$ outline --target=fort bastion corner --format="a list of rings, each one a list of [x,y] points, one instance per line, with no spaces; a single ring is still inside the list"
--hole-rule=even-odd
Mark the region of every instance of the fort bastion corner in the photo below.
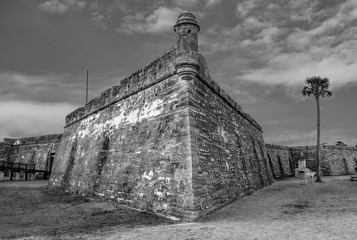
[[[272,175],[264,151],[264,145],[261,128],[257,122],[244,112],[236,102],[212,80],[203,56],[198,52],[198,36],[200,27],[195,16],[190,13],[182,13],[173,27],[176,37],[176,45],[163,55],[121,81],[118,86],[114,86],[67,116],[63,136],[57,152],[50,180],[51,185],[69,191],[84,194],[93,194],[138,209],[173,218],[186,219],[195,219],[271,183]]]

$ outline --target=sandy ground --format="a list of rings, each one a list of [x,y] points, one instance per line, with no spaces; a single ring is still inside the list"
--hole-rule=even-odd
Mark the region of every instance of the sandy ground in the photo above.
[[[68,232],[59,232],[51,235],[45,235],[37,232],[33,237],[24,239],[159,239],[179,240],[204,239],[334,239],[357,239],[357,183],[349,180],[349,176],[341,177],[324,177],[324,183],[305,184],[303,179],[290,178],[282,181],[277,181],[272,185],[258,191],[194,223],[185,223],[171,224],[161,219],[148,221],[153,221],[159,225],[147,224],[143,220],[135,222],[135,216],[131,227],[126,227],[121,223],[111,225],[105,229],[99,227],[95,230],[78,232],[74,231]],[[3,187],[0,182],[0,194]],[[99,204],[94,201],[89,204]],[[147,219],[153,216],[143,216]],[[137,220],[141,216],[136,216]],[[0,219],[0,224],[4,223]]]

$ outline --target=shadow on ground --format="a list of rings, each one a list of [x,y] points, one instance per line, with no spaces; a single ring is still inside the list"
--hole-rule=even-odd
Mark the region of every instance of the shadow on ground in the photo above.
[[[52,238],[58,236],[67,235],[67,236],[97,232],[109,231],[113,226],[125,229],[141,226],[149,226],[172,223],[172,221],[152,214],[134,211],[112,203],[102,202],[89,197],[85,197],[77,195],[72,195],[49,187],[45,181],[23,182],[0,182],[0,239],[11,239],[32,236],[47,236]]]

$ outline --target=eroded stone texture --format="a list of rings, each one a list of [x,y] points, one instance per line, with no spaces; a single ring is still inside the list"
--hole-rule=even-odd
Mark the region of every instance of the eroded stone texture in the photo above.
[[[316,156],[316,146],[311,146],[289,147],[267,144],[265,146],[272,171],[274,179],[275,178],[294,175],[293,169],[297,168],[299,160],[306,160],[306,167],[312,171],[317,171]],[[324,146],[321,146],[320,152],[321,168],[324,176],[335,175],[348,175],[355,174],[355,168],[357,165],[357,147],[352,147],[328,145]]]
[[[320,150],[321,168],[324,176],[331,175],[348,175],[355,174],[355,170],[354,170],[357,165],[357,147],[353,147],[337,146],[325,145],[327,146],[321,146]],[[303,147],[293,147],[291,151],[292,157],[296,162],[301,159],[306,159],[306,167],[313,171],[317,171],[316,160],[316,146],[305,146]]]
[[[0,142],[0,161],[9,161],[9,155],[10,157],[12,143],[11,143],[4,141],[5,142]]]
[[[270,167],[271,167],[274,179],[275,178],[285,177],[288,176],[292,176],[294,175],[294,171],[297,166],[297,161],[293,161],[292,159],[291,152],[291,148],[289,147],[275,145],[267,144],[265,146],[267,151],[267,155]]]
[[[191,210],[192,203],[191,168],[191,157],[189,153],[188,110],[187,83],[176,76],[172,76],[161,82],[107,107],[69,126],[65,130],[62,142],[51,179],[51,185],[59,186],[71,191],[83,193],[91,193],[126,204],[132,207],[170,216],[183,216]]]
[[[236,199],[250,193],[271,183],[272,176],[268,161],[264,153],[265,152],[261,129],[248,115],[243,113],[240,108],[235,103],[227,102],[226,97],[229,96],[221,93],[224,91],[216,92],[210,85],[207,81],[203,79],[204,76],[191,81],[189,87],[190,125],[190,133],[192,149],[193,167],[193,176],[192,180],[193,184],[195,200],[195,208],[202,214],[206,213],[223,206]],[[210,80],[211,85],[215,86],[212,80]]]

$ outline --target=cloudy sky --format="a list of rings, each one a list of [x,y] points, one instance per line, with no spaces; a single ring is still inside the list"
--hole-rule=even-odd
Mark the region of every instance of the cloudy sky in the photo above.
[[[206,59],[212,76],[263,128],[265,142],[284,145],[310,145],[316,143],[316,106],[313,99],[302,99],[301,94],[305,78],[316,75],[329,78],[334,96],[321,102],[322,132],[322,143],[334,144],[339,139],[350,145],[357,145],[357,41],[357,1],[353,0],[186,0],[109,0],[103,1],[63,0],[0,0],[0,138],[32,136],[63,132],[64,116],[85,103],[85,89],[86,70],[89,69],[89,97],[94,97],[162,54],[175,44],[175,34],[172,28],[179,14],[186,11],[193,12],[198,18],[201,29],[199,37],[199,50]]]

